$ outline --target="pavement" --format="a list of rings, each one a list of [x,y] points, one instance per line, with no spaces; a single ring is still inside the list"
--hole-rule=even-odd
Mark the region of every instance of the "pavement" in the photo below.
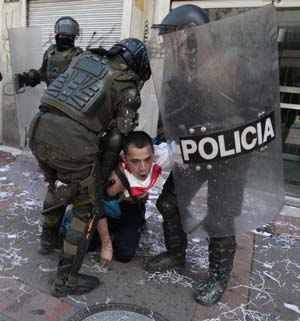
[[[161,222],[162,220],[155,207],[155,200],[159,194],[159,189],[154,191],[151,195],[147,210],[148,215],[147,228],[142,238],[137,257],[130,263],[124,264],[113,261],[106,271],[99,269],[98,253],[88,253],[81,270],[97,276],[101,279],[101,286],[91,293],[81,296],[70,296],[60,299],[50,296],[50,285],[55,275],[58,253],[43,257],[37,253],[40,231],[40,212],[45,189],[43,177],[32,155],[28,152],[0,146],[0,321],[66,321],[77,316],[83,311],[89,311],[94,304],[108,305],[115,303],[136,305],[157,313],[169,321],[300,321],[300,208],[286,206],[270,225],[259,231],[254,231],[238,236],[238,247],[230,283],[221,302],[211,307],[204,307],[193,302],[192,287],[195,281],[206,273],[208,264],[206,240],[189,240],[186,269],[180,274],[174,271],[150,274],[143,271],[143,263],[148,257],[164,250]]]

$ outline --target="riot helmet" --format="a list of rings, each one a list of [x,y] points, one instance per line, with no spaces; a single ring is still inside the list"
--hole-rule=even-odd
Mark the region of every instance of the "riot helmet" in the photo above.
[[[158,34],[163,36],[165,34],[172,32],[190,28],[202,25],[209,22],[208,16],[206,12],[198,6],[194,5],[184,5],[176,8],[172,10],[167,14],[159,25],[154,25],[153,27],[158,29]],[[192,81],[194,75],[195,77],[199,71],[200,66],[197,61],[196,54],[198,51],[197,47],[198,47],[196,36],[194,32],[190,32],[187,30],[184,41],[185,43],[180,49],[181,55],[178,54],[176,64],[181,68],[190,70],[185,74],[190,74],[190,81]],[[172,43],[172,42],[168,44],[169,50],[173,50],[173,46],[178,46],[178,42]]]
[[[56,43],[59,49],[63,50],[74,47],[75,38],[80,35],[79,34],[79,25],[77,21],[71,17],[69,16],[65,16],[61,17],[56,21],[54,30],[55,34]]]
[[[148,57],[145,45],[141,40],[134,38],[127,38],[117,43],[109,50],[108,55],[112,56],[116,55],[120,55],[124,60],[130,69],[132,69],[143,81],[147,81],[151,75],[151,71]]]
[[[209,22],[208,16],[204,10],[199,7],[195,5],[184,5],[176,8],[170,11],[165,17],[160,24],[152,26],[155,28],[159,28],[159,34],[163,34],[187,28],[204,24]]]

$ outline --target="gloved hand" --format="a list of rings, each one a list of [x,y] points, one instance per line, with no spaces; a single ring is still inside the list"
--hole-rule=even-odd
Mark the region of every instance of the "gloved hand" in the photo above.
[[[29,86],[33,87],[37,85],[41,82],[40,75],[38,71],[33,69],[30,69],[28,72],[18,73],[14,75],[14,78],[15,88],[17,92],[23,87],[25,86]]]
[[[3,78],[1,72],[0,73],[0,80],[1,82]]]
[[[17,92],[22,88],[25,86],[25,80],[26,82],[25,78],[24,73],[16,73],[14,76],[14,83],[16,92]]]

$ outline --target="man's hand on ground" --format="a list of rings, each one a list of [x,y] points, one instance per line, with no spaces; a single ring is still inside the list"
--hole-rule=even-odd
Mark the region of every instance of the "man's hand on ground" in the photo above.
[[[102,269],[106,269],[112,260],[113,254],[113,249],[111,241],[104,242],[106,243],[101,245],[100,258],[100,266]]]
[[[103,217],[105,218],[100,219],[98,223],[97,228],[100,238],[101,243],[100,260],[100,267],[104,269],[108,266],[112,259],[113,253],[113,249],[111,240],[108,228],[107,219],[107,218]]]

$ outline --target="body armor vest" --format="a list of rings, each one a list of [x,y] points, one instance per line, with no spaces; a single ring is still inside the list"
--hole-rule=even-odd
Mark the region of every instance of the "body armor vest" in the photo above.
[[[66,70],[70,64],[73,58],[81,53],[82,53],[82,51],[79,47],[75,47],[62,51],[57,50],[57,46],[53,44],[47,51],[45,57],[47,60],[47,67],[46,71],[45,80],[48,86],[55,78],[56,78]]]
[[[88,52],[79,55],[72,63],[68,69],[51,83],[41,100],[41,104],[55,108],[77,121],[90,130],[98,133],[107,129],[113,117],[113,103],[111,100],[112,88],[111,84],[117,76],[124,73],[120,70],[114,69],[108,59]]]

